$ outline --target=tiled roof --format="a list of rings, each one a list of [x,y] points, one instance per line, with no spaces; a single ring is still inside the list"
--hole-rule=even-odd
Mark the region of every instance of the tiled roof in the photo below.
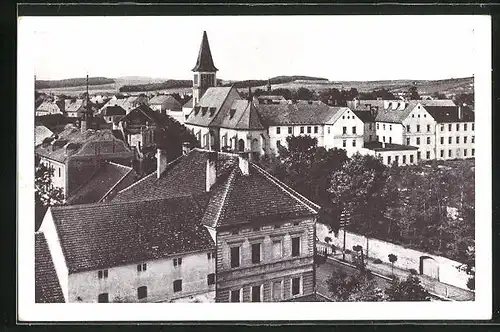
[[[50,137],[54,134],[51,130],[46,127],[42,125],[40,125],[35,127],[35,146],[37,146],[42,143],[45,138]]]
[[[235,100],[231,106],[231,107],[226,109],[224,113],[220,115],[221,120],[218,126],[225,128],[258,130],[265,129],[261,122],[255,106],[253,103],[246,100]]]
[[[368,110],[366,111],[353,111],[354,114],[364,123],[375,122],[375,118],[373,114],[369,111]]]
[[[220,124],[224,117],[225,113],[219,114],[221,109],[228,110],[235,100],[241,99],[236,89],[232,87],[211,87],[204,93],[198,104],[193,109],[186,120],[186,124],[189,124],[201,126],[216,126]]]
[[[184,108],[192,108],[194,107],[193,102],[193,98],[191,97],[186,103],[181,106]]]
[[[214,244],[206,228],[199,223],[201,219],[206,203],[202,196],[195,198],[189,196],[155,200],[145,200],[122,203],[77,205],[51,208],[53,218],[59,237],[68,268],[69,273],[107,268],[115,266],[138,263],[179,253],[214,249]]]
[[[158,125],[165,125],[168,121],[168,116],[152,110],[149,106],[142,104],[141,104],[130,111],[126,116],[121,119],[121,122],[125,122],[131,117],[132,117],[134,112],[139,112],[146,116],[148,118],[153,122]]]
[[[381,142],[368,142],[364,144],[364,148],[376,151],[393,151],[414,150],[418,150],[418,147],[407,145],[403,145],[391,143],[385,143],[385,147],[383,147],[383,143]]]
[[[334,123],[338,117],[348,108],[342,107],[331,107],[321,102],[315,102],[310,103],[306,101],[298,101],[295,103],[268,104],[259,104],[257,111],[264,124],[268,126],[285,125],[314,124],[324,124],[328,122]]]
[[[194,149],[187,156],[183,156],[170,163],[159,179],[157,177],[156,171],[145,177],[129,187],[119,192],[112,201],[114,202],[121,202],[132,201],[140,199],[160,199],[172,197],[195,195],[206,193],[206,164],[208,156],[204,150]],[[218,177],[226,173],[228,168],[232,165],[236,163],[235,157],[225,154],[218,154]]]
[[[462,116],[460,119],[459,117],[459,108],[456,106],[424,106],[425,110],[434,118],[436,122],[440,123],[459,122],[473,122],[475,118],[474,112],[467,109],[461,108]]]
[[[424,107],[427,106],[434,106],[449,107],[458,106],[450,99],[433,99],[429,100],[418,100]]]
[[[179,101],[172,96],[170,95],[157,95],[149,100],[149,104],[152,105],[166,105],[168,109],[180,110],[181,108]]]
[[[196,64],[192,71],[203,72],[213,72],[218,71],[214,64],[211,53],[206,31],[204,31]]]
[[[101,114],[104,116],[109,116],[126,115],[126,110],[122,107],[118,105],[108,105],[110,106],[106,106],[102,109]]]
[[[53,114],[58,113],[62,113],[62,111],[60,107],[54,101],[46,100],[48,101],[43,101],[37,109],[37,111],[48,112]]]
[[[413,109],[417,106],[418,102],[412,101],[404,105],[406,106],[404,110],[381,109],[378,110],[375,120],[378,122],[382,122],[399,123],[406,119]]]
[[[64,303],[65,301],[52,259],[44,234],[38,231],[35,235],[35,303]]]
[[[285,100],[285,98],[283,96],[279,95],[261,95],[257,97],[259,100],[263,100],[267,99],[272,100]]]
[[[63,102],[65,102],[65,112],[78,112],[83,110],[84,102],[84,100],[80,99],[73,100],[69,99],[67,99]]]
[[[122,181],[129,173],[134,172],[132,168],[110,162],[105,162],[90,179],[74,192],[67,200],[67,204],[75,205],[76,204],[83,204],[99,202],[108,192]]]

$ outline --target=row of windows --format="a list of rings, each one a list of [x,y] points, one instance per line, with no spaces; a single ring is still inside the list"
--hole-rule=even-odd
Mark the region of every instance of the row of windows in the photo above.
[[[277,281],[273,281],[271,284],[271,297],[273,301],[279,301],[284,299],[284,288],[283,286],[284,280]],[[263,284],[259,285],[250,287],[250,302],[262,302],[264,299],[263,293],[263,289],[264,285]],[[303,293],[302,286],[302,277],[296,277],[291,279],[290,284],[290,295],[293,296],[301,295]],[[243,295],[243,289],[238,289],[229,291],[229,302],[244,302]]]
[[[407,163],[407,157],[408,156],[404,155],[402,157],[402,163],[403,165]],[[411,165],[414,161],[414,155],[409,155],[409,162]],[[399,156],[395,155],[397,156],[394,156],[394,162],[399,165]],[[393,157],[389,156],[387,158],[387,163],[389,166],[392,162],[392,158]]]
[[[344,139],[342,142],[342,146],[345,148],[347,145],[347,140]],[[352,146],[355,147],[356,147],[356,139],[353,139],[352,142]]]
[[[452,149],[449,149],[448,152],[448,156],[449,158],[453,157]],[[468,149],[464,149],[463,152],[463,156],[466,157],[468,156]],[[445,153],[443,149],[441,149],[440,152],[440,157],[443,158],[444,158],[444,153]],[[475,150],[473,147],[471,150],[471,156],[475,156]],[[459,157],[459,149],[457,149],[457,153],[456,156]]]
[[[277,224],[273,226],[254,227],[251,229],[243,229],[241,232],[241,233],[245,233],[245,231],[250,231],[257,232],[263,230],[275,229],[279,229],[283,226],[279,224]],[[240,231],[239,229],[233,229],[231,232],[232,235],[236,235],[240,234]],[[295,226],[299,226],[300,224],[300,222],[294,222],[290,225]]]
[[[108,269],[103,269],[105,270],[99,270],[98,273],[98,279],[104,279],[108,278]],[[143,263],[141,264],[137,264],[137,272],[142,272],[147,271],[147,263]],[[173,261],[173,265],[174,267],[178,267],[182,265],[182,258],[180,257],[178,258],[174,258]],[[207,259],[210,260],[215,259],[215,252],[208,252],[207,255]]]
[[[406,132],[410,133],[411,131],[411,125],[406,125]],[[426,127],[427,132],[431,132],[431,125],[429,124],[427,124]],[[420,125],[417,124],[416,127],[416,132],[421,132]]]
[[[468,136],[463,136],[463,143],[467,143],[468,141]],[[455,141],[458,145],[460,142],[460,136],[456,136]],[[471,143],[475,143],[475,136],[471,136]],[[444,137],[440,137],[440,144],[444,144]],[[448,137],[448,144],[452,144],[452,137]]]
[[[241,261],[241,246],[232,246],[230,249],[230,264],[231,268],[236,268],[240,267]],[[263,261],[262,256],[262,243],[253,243],[251,246],[251,260],[252,264],[259,264]],[[272,241],[272,260],[281,259],[283,256],[283,249],[282,240],[278,239]],[[300,256],[300,237],[292,237],[292,257]]]
[[[456,131],[460,131],[460,123],[456,123],[455,125]],[[468,130],[468,125],[469,124],[465,123],[463,125],[463,130],[466,131]],[[454,124],[449,123],[448,126],[448,131],[452,131],[453,125]],[[445,124],[441,124],[440,126],[440,130],[443,131],[445,130]],[[473,123],[472,122],[471,126],[472,131],[476,130],[475,129],[475,124]]]
[[[347,135],[347,127],[345,126],[344,125],[342,133],[343,135]],[[355,135],[357,131],[356,128],[356,126],[353,126],[352,129],[352,134]]]
[[[148,295],[148,291],[147,286],[142,286],[137,288],[137,299],[139,300],[147,298]],[[181,292],[182,290],[182,279],[178,279],[173,281],[173,291],[174,293]],[[109,302],[109,294],[107,293],[102,293],[98,295],[98,302],[101,303],[105,303]],[[207,276],[207,283],[209,286],[215,284],[215,274],[213,273],[208,275]]]

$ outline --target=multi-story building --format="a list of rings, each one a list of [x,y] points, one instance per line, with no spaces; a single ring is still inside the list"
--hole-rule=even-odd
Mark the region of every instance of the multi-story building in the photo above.
[[[184,115],[182,111],[182,107],[180,103],[171,95],[157,95],[149,100],[148,104],[151,109],[160,113],[170,116],[179,122],[184,124],[185,119]]]
[[[66,302],[159,301],[209,301],[226,302],[275,301],[288,300],[315,294],[314,240],[315,220],[319,207],[306,199],[249,161],[248,153],[240,155],[195,149],[167,164],[164,151],[159,150],[157,170],[119,193],[108,203],[78,205],[49,208],[40,229],[46,239],[64,297]]]

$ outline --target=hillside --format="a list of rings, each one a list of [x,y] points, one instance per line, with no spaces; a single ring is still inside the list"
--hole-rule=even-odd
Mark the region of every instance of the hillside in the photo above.
[[[69,78],[71,79],[55,80],[35,80],[35,89],[60,88],[74,87],[81,86],[85,86],[86,84],[87,78]],[[100,85],[116,83],[114,79],[102,77],[89,77],[88,82],[89,86],[92,85]]]

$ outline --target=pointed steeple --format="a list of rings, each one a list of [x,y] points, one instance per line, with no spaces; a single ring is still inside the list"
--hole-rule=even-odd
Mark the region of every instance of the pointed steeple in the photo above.
[[[214,72],[218,71],[214,64],[211,53],[206,31],[204,31],[202,40],[196,64],[192,71],[195,72]]]

